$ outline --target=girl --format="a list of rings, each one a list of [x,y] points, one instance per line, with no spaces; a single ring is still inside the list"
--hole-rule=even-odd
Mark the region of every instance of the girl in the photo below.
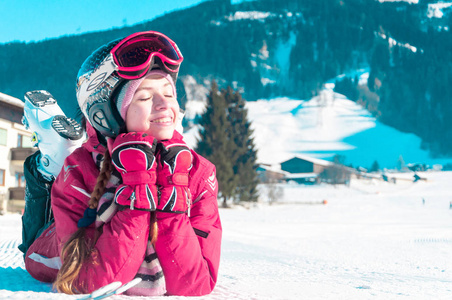
[[[176,128],[182,118],[176,96],[175,83],[183,57],[175,43],[161,33],[150,31],[137,33],[100,47],[87,58],[79,71],[77,83],[77,97],[80,108],[87,121],[88,141],[66,158],[63,168],[54,183],[51,192],[52,208],[55,222],[40,235],[27,251],[25,259],[26,269],[35,279],[53,283],[58,291],[66,293],[88,293],[114,281],[128,282],[139,276],[143,282],[126,292],[133,295],[176,295],[193,296],[209,294],[213,289],[217,280],[221,243],[221,226],[218,211],[215,166],[188,148]]]

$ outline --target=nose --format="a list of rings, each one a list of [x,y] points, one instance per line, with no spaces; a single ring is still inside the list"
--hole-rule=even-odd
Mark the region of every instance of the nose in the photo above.
[[[156,110],[163,110],[168,108],[169,106],[169,99],[168,99],[161,93],[155,93],[153,99],[153,103]]]

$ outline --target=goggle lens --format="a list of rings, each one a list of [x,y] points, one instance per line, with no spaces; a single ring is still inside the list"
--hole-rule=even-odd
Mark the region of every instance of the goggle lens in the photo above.
[[[155,36],[147,36],[145,37],[137,37],[136,39],[132,39],[125,44],[118,48],[115,52],[116,57],[120,66],[123,67],[134,67],[146,63],[149,58],[152,54],[159,53],[172,60],[178,61],[180,58],[178,54],[168,40]]]
[[[154,56],[160,57],[159,58],[167,70],[171,72],[177,72],[183,59],[182,55],[174,42],[162,34],[154,32],[147,32],[145,33],[140,33],[127,39],[122,41],[112,49],[111,53],[113,54],[114,60],[118,67],[118,73],[129,78],[142,76],[149,67]]]

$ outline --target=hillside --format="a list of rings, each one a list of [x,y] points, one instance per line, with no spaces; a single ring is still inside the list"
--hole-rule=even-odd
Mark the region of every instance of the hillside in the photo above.
[[[330,160],[337,154],[344,156],[346,165],[360,166],[369,169],[374,161],[378,162],[381,168],[397,168],[401,156],[406,163],[421,163],[430,165],[452,163],[452,159],[434,159],[430,157],[428,152],[421,149],[421,139],[413,134],[401,132],[376,120],[370,113],[354,102],[347,99],[342,95],[325,90],[321,95],[307,101],[279,98],[248,103],[249,115],[255,130],[255,139],[256,145],[259,150],[259,162],[274,163],[289,159],[298,154],[304,154],[315,157]]]
[[[297,155],[307,155],[311,157],[320,158],[332,161],[336,154],[344,156],[346,165],[358,166],[370,169],[375,160],[383,168],[394,169],[400,166],[400,157],[407,164],[426,164],[430,166],[437,164],[452,164],[452,158],[438,159],[432,158],[428,151],[422,149],[420,138],[413,134],[401,132],[380,122],[365,109],[356,103],[329,89],[325,89],[319,95],[308,100],[299,100],[285,97],[281,98],[265,99],[247,103],[248,115],[254,131],[254,139],[258,153],[258,162],[268,164],[278,164]],[[193,148],[196,144],[197,128],[195,127],[184,134],[186,140]]]
[[[449,102],[452,97],[452,54],[450,50],[452,46],[450,7],[446,5],[434,5],[437,1],[425,1],[415,4],[408,2],[385,2],[365,0],[279,0],[248,1],[232,5],[230,1],[216,0],[205,2],[185,10],[176,11],[148,22],[128,27],[32,43],[11,43],[0,46],[0,91],[19,98],[30,89],[48,89],[57,98],[69,116],[74,116],[76,111],[74,84],[78,68],[91,51],[110,40],[135,32],[152,29],[163,32],[177,42],[185,57],[177,87],[183,105],[198,93],[187,93],[187,76],[206,88],[205,80],[217,79],[221,87],[230,85],[240,90],[248,101],[278,97],[308,99],[320,93],[327,79],[362,68],[370,68],[367,94],[359,93],[355,78],[351,77],[343,87],[343,94],[368,108],[378,120],[401,131],[415,134],[422,139],[422,147],[430,150],[437,156],[452,154],[452,106]]]

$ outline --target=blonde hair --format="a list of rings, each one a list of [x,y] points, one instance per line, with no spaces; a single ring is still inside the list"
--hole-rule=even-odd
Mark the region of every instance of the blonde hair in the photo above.
[[[86,238],[86,229],[82,227],[75,232],[64,245],[61,253],[62,265],[58,273],[53,286],[58,292],[69,294],[89,292],[88,291],[78,290],[74,287],[74,282],[78,277],[83,264],[87,261],[93,249],[95,243],[101,232],[101,227],[98,229],[96,238],[92,241],[88,241]],[[110,179],[113,169],[110,153],[106,149],[104,156],[102,167],[98,176],[97,181],[88,204],[89,208],[93,209],[97,209],[98,204],[101,197],[104,194],[106,186]],[[151,224],[150,228],[149,239],[154,246],[157,238],[158,231],[155,212],[151,212]]]

